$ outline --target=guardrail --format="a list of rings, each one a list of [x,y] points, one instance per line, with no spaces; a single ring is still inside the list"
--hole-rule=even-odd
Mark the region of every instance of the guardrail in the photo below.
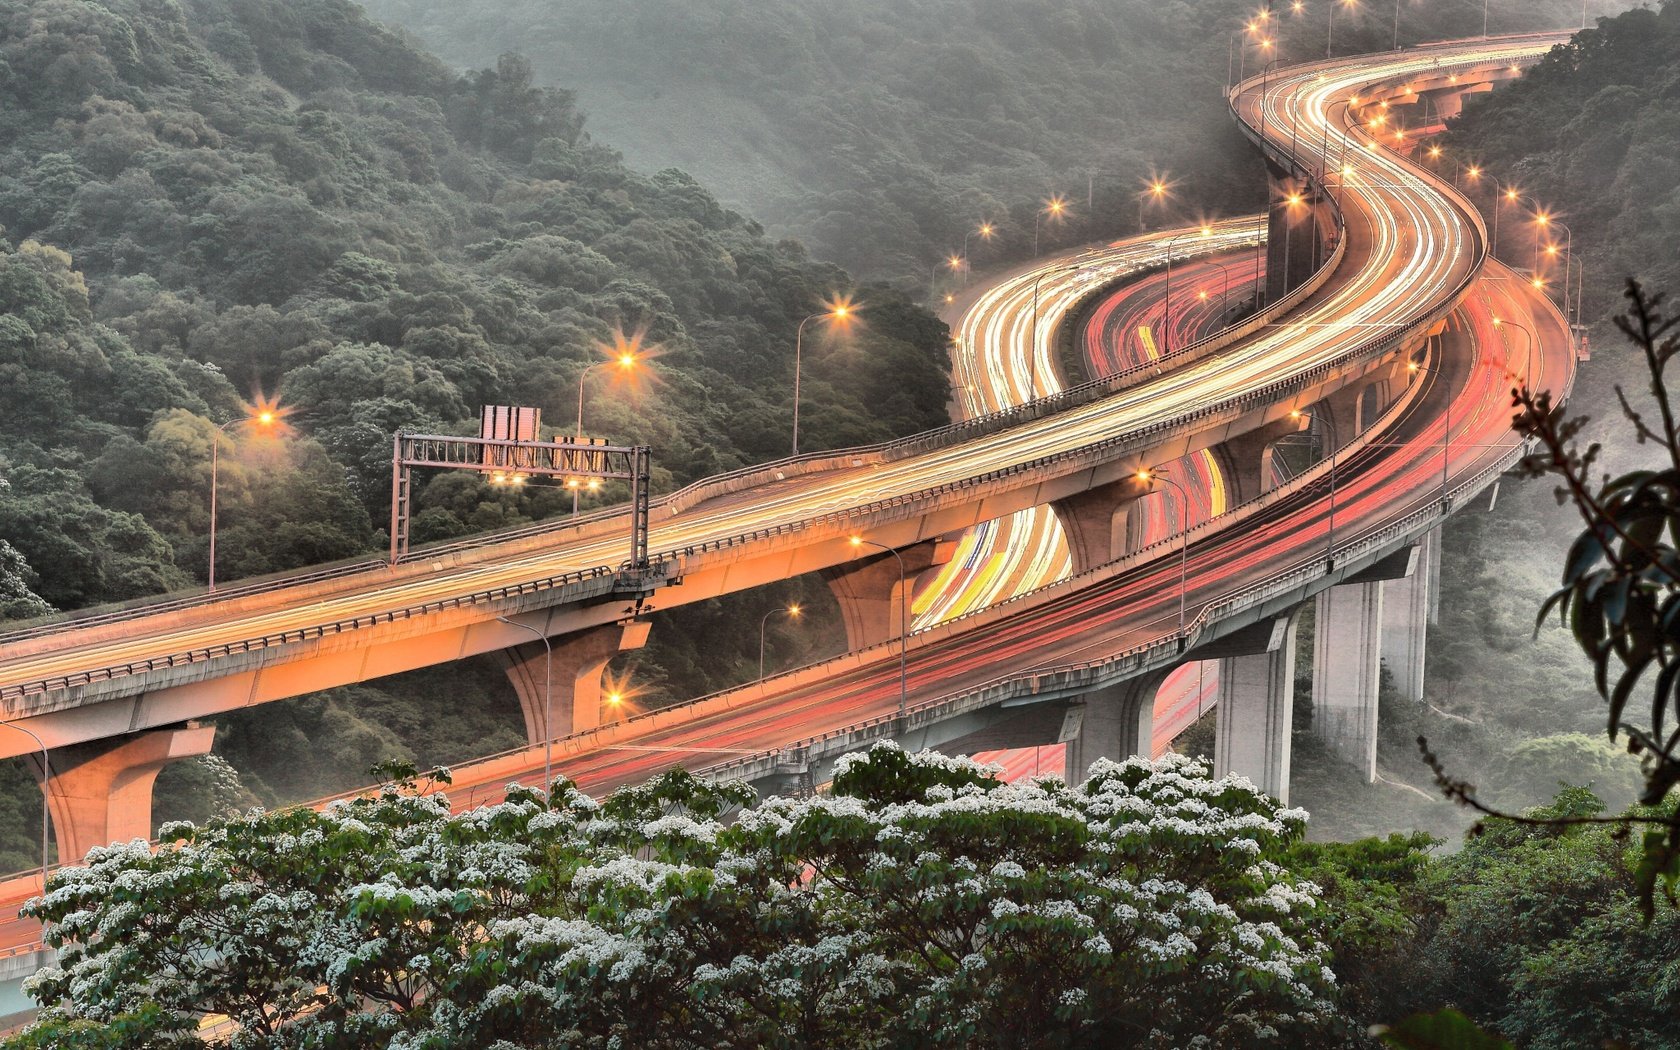
[[[1318,366],[1230,398],[1087,445],[999,468],[959,481],[902,494],[844,510],[650,555],[658,577],[687,570],[681,560],[829,525],[851,525],[913,503],[923,503],[955,491],[971,492],[993,481],[1073,461],[1098,459],[1126,443],[1148,445],[1145,439],[1223,414],[1235,419],[1254,405],[1274,403],[1290,392],[1303,389],[1356,361],[1385,354],[1451,312],[1477,275],[1486,250],[1480,215],[1453,191],[1426,175],[1422,176],[1447,192],[1478,234],[1478,254],[1467,276],[1433,309]],[[9,712],[18,700],[34,695],[300,642],[438,611],[506,600],[617,574],[604,566],[298,629],[36,681],[0,686],[0,697]],[[735,480],[782,471],[795,464],[879,454],[899,459],[1085,405],[1125,386],[1125,378],[1156,368],[1151,361],[1022,405],[906,438],[839,453],[815,453],[727,473],[690,485],[657,501],[656,506],[677,508]],[[1317,288],[1309,282],[1278,301],[1269,317],[1291,308]],[[1220,332],[1183,349],[1187,354],[1230,335]],[[1248,129],[1234,109],[1243,84],[1232,90],[1231,105],[1241,127]],[[542,534],[573,525],[544,527]],[[1485,62],[1465,62],[1468,67],[1483,67]],[[127,615],[145,615],[143,607]],[[428,549],[428,558],[441,552]]]

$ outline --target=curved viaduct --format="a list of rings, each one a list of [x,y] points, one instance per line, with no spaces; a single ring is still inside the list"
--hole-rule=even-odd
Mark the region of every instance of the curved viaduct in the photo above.
[[[505,615],[555,638],[577,694],[560,747],[568,774],[599,787],[636,778],[673,759],[777,748],[736,764],[732,776],[779,776],[881,735],[956,742],[1009,735],[992,710],[1024,709],[1021,733],[1039,733],[1050,710],[1066,732],[1077,707],[1081,753],[1137,747],[1149,738],[1143,698],[1164,670],[1196,656],[1277,654],[1278,615],[1336,584],[1371,577],[1518,454],[1496,409],[1503,386],[1465,359],[1488,334],[1446,330],[1485,264],[1482,222],[1466,201],[1357,129],[1358,93],[1386,92],[1390,105],[1500,80],[1562,38],[1552,35],[1453,45],[1276,71],[1237,86],[1231,105],[1286,178],[1301,182],[1313,220],[1306,226],[1289,204],[1272,215],[1268,272],[1279,276],[1268,308],[1246,324],[1153,364],[903,442],[777,463],[699,483],[656,506],[651,541],[660,573],[632,582],[613,571],[625,519],[613,514],[418,553],[397,568],[357,566],[0,636],[0,691],[9,717],[56,747],[81,745],[80,764],[55,778],[54,812],[69,843],[122,835],[161,763],[209,742],[172,727],[184,720],[478,653],[515,649],[529,634],[496,619]],[[856,558],[851,535],[937,560],[941,536],[1021,510],[1051,506],[1069,534],[1075,577],[914,636],[912,709],[901,719],[891,646],[866,644],[839,663],[603,728],[588,679],[649,611],[819,569],[831,570],[857,643],[879,639],[892,590]],[[1193,530],[1182,567],[1161,544],[1130,555],[1115,523],[1139,493],[1137,470],[1202,450],[1218,450],[1246,501]],[[1265,440],[1300,428],[1303,414],[1334,423],[1339,458],[1263,495],[1256,462]],[[1523,316],[1538,345],[1513,370],[1561,391],[1573,373],[1561,319],[1506,281],[1505,317]],[[1042,317],[1007,352],[1013,376],[1054,373]],[[1136,266],[1090,259],[1068,278],[1098,288]],[[532,768],[527,752],[483,764],[485,782]],[[843,703],[809,679],[851,667]],[[1255,240],[1253,233],[1222,229],[1206,235],[1208,249]],[[1428,343],[1428,369],[1414,382],[1403,361]],[[1444,468],[1418,468],[1420,449],[1443,449]],[[1041,669],[1000,681],[978,681],[1009,665]],[[1365,392],[1374,387],[1390,405],[1372,418]],[[6,734],[0,756],[28,752]]]

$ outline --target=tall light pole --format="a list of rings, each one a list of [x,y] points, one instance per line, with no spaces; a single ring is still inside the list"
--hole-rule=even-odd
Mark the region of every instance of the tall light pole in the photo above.
[[[802,336],[805,325],[813,320],[826,318],[832,322],[844,325],[849,321],[853,308],[849,302],[843,299],[838,299],[825,311],[814,313],[802,319],[796,329],[796,348],[794,378],[792,440],[792,454],[796,457],[799,453],[799,426],[801,391],[802,355]]]
[[[1451,410],[1452,396],[1450,390],[1446,390],[1446,400],[1443,414],[1444,426],[1442,446],[1442,499],[1443,505],[1448,499],[1449,476],[1448,472],[1449,462],[1448,456],[1450,441]],[[1425,373],[1432,373],[1438,376],[1443,374],[1439,368],[1424,367],[1414,361],[1408,363],[1408,370],[1414,374]]]
[[[907,648],[910,601],[908,578],[904,561],[898,551],[892,547],[854,535],[848,540],[854,549],[869,546],[890,553],[897,562],[900,574],[900,589],[901,599],[900,622],[900,692],[898,716],[901,720],[907,714]]]
[[[962,252],[962,258],[966,261],[969,257],[969,237],[976,233],[982,236],[983,240],[989,241],[995,229],[994,225],[987,220],[975,228],[965,231]]]
[[[1525,372],[1531,358],[1535,344],[1534,333],[1527,327],[1517,322],[1495,317],[1492,322],[1495,327],[1501,330],[1501,342],[1505,352],[1506,361],[1505,366],[1508,377],[1515,381],[1517,377],[1511,367],[1509,346],[1505,341],[1503,329],[1507,327],[1515,327],[1524,332],[1527,342],[1525,349]]]
[[[1497,255],[1500,214],[1504,203],[1508,201],[1513,202],[1520,200],[1520,195],[1514,187],[1503,185],[1495,176],[1487,175],[1488,179],[1492,182],[1495,191],[1494,206],[1494,219],[1489,250],[1491,254]],[[1478,181],[1485,173],[1479,165],[1472,165],[1465,169],[1465,177],[1472,182]]]
[[[609,365],[619,368],[621,372],[628,373],[634,369],[640,360],[632,350],[623,350],[611,358],[587,365],[579,374],[575,434],[575,440],[581,443],[584,439],[583,420],[584,414],[585,380],[589,373],[597,368]],[[580,488],[576,478],[568,479],[568,485],[573,491],[572,515],[575,519],[579,512]]]
[[[1146,230],[1144,211],[1146,204],[1152,201],[1157,204],[1164,200],[1168,191],[1168,183],[1160,177],[1153,177],[1149,182],[1145,191],[1139,194],[1139,225],[1140,231]]]
[[[1572,232],[1568,225],[1542,210],[1536,213],[1535,221],[1543,230],[1555,225],[1563,229],[1566,237],[1564,250],[1565,260],[1565,274],[1563,294],[1563,312],[1567,321],[1570,316],[1570,296],[1568,275],[1569,271],[1568,260],[1573,259]],[[1555,254],[1555,244],[1550,246],[1549,254]]]
[[[1187,236],[1199,235],[1205,238],[1211,236],[1213,229],[1205,224],[1197,231],[1184,232],[1174,236],[1168,240],[1166,246],[1165,293],[1165,310],[1163,340],[1164,354],[1170,354],[1172,349],[1171,342],[1172,335],[1171,314],[1171,283],[1173,256],[1172,250],[1177,241]]]
[[[764,674],[767,624],[770,617],[779,613],[786,615],[791,619],[798,619],[801,614],[801,607],[797,604],[793,604],[784,609],[780,608],[772,609],[761,619],[761,633],[758,666],[758,679],[763,680]]]
[[[231,419],[217,426],[212,441],[212,467],[208,553],[207,590],[214,593],[216,586],[216,567],[218,504],[219,446],[227,428],[236,424],[252,422],[264,427],[273,426],[278,418],[277,413],[269,409],[263,409],[255,413]]]
[[[498,621],[509,626],[529,632],[541,642],[545,649],[545,674],[543,712],[544,756],[544,792],[551,790],[552,784],[552,749],[554,734],[551,720],[552,710],[552,645],[546,634],[529,625],[515,621],[504,616],[497,616]]]
[[[50,769],[48,748],[42,740],[34,731],[10,721],[0,720],[0,724],[26,734],[32,739],[41,750],[42,772],[41,861],[42,895],[46,895],[49,870],[50,790]]]
[[[1395,8],[1392,49],[1398,51],[1398,29],[1401,6],[1401,0],[1396,0],[1395,4]]]
[[[1181,485],[1170,478],[1159,468],[1140,470],[1137,475],[1138,479],[1150,484],[1158,480],[1171,486],[1179,493],[1181,517],[1180,546],[1180,575],[1178,625],[1178,630],[1181,635],[1185,628],[1186,618],[1187,583],[1188,515],[1189,496]]]
[[[1038,353],[1039,315],[1039,287],[1042,280],[1049,276],[1077,271],[1078,265],[1042,271],[1034,280],[1032,286],[1032,318],[1028,341],[1029,369],[1029,380],[1028,401],[1037,399],[1037,391],[1036,380]]]
[[[1059,195],[1055,195],[1044,202],[1044,206],[1040,210],[1035,211],[1032,254],[1036,257],[1038,253],[1040,219],[1047,214],[1055,221],[1060,221],[1062,215],[1066,208],[1066,200]]]

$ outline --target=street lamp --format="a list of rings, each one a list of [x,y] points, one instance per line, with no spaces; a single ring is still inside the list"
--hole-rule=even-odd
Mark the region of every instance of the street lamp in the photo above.
[[[1188,494],[1182,486],[1170,478],[1159,468],[1139,470],[1137,479],[1149,484],[1158,480],[1171,486],[1179,493],[1181,517],[1180,548],[1180,587],[1178,621],[1178,631],[1182,636],[1186,621],[1188,523]]]
[[[47,881],[49,872],[50,784],[50,769],[48,748],[42,740],[34,731],[10,721],[0,720],[0,726],[5,726],[26,734],[41,748],[42,771],[41,860],[42,892],[43,898],[47,891]]]
[[[830,304],[828,310],[812,314],[802,319],[796,329],[796,346],[793,403],[792,454],[796,457],[799,453],[799,415],[801,392],[802,350],[802,336],[805,325],[813,320],[826,319],[841,325],[847,324],[855,310],[848,298],[840,297]]]
[[[969,257],[968,245],[970,236],[977,233],[985,240],[989,241],[995,229],[991,222],[982,222],[978,227],[965,232],[962,251],[962,258],[966,261]]]
[[[1035,212],[1032,254],[1036,257],[1038,253],[1040,218],[1047,214],[1055,221],[1060,221],[1063,214],[1067,207],[1065,198],[1055,195],[1043,203],[1044,207]]]
[[[1213,235],[1211,226],[1204,225],[1197,231],[1188,231],[1174,236],[1167,241],[1166,248],[1165,290],[1165,311],[1163,340],[1164,354],[1170,354],[1172,350],[1171,342],[1172,336],[1171,311],[1171,283],[1173,256],[1172,250],[1177,241],[1187,236],[1199,235],[1205,238]]]
[[[1508,377],[1514,381],[1518,378],[1511,368],[1509,345],[1505,342],[1503,329],[1507,327],[1516,327],[1523,331],[1528,342],[1525,351],[1525,371],[1535,345],[1534,333],[1527,327],[1517,322],[1495,317],[1492,322],[1495,328],[1501,329],[1501,344],[1505,351],[1506,361],[1505,366]]]
[[[901,607],[900,616],[900,693],[898,717],[903,719],[907,712],[907,647],[910,598],[908,578],[904,561],[897,550],[883,544],[854,535],[848,540],[854,549],[869,546],[890,553],[898,563],[900,578]]]
[[[1139,227],[1140,231],[1146,230],[1144,211],[1145,204],[1152,201],[1158,204],[1164,200],[1168,193],[1169,185],[1167,181],[1159,177],[1154,177],[1149,180],[1146,190],[1139,195]]]
[[[587,365],[579,374],[575,436],[578,443],[584,440],[583,422],[585,381],[590,372],[597,368],[609,365],[615,366],[626,374],[634,370],[640,359],[632,349],[622,349],[610,358]],[[568,481],[568,486],[573,490],[573,502],[572,515],[575,519],[579,512],[580,488],[575,478]]]
[[[1568,225],[1540,209],[1535,216],[1536,223],[1543,230],[1555,225],[1563,229],[1566,237],[1564,251],[1566,262],[1563,295],[1563,312],[1567,321],[1570,315],[1570,302],[1568,274],[1568,260],[1573,258],[1572,232]],[[1548,245],[1548,254],[1556,254],[1556,243]],[[1537,257],[1534,269],[1538,272]],[[1535,245],[1538,247],[1538,236]]]
[[[1039,322],[1039,287],[1042,280],[1049,276],[1077,271],[1078,265],[1042,271],[1033,281],[1032,290],[1032,321],[1028,341],[1029,369],[1029,380],[1028,401],[1036,400],[1037,396],[1036,374],[1037,370]]]
[[[1520,194],[1514,187],[1503,185],[1495,176],[1487,175],[1493,184],[1495,192],[1494,209],[1494,221],[1489,249],[1491,254],[1497,255],[1498,238],[1500,217],[1503,203],[1520,201]],[[1466,177],[1471,181],[1478,181],[1484,173],[1479,165],[1471,165],[1465,171]]]
[[[1447,503],[1449,479],[1448,471],[1449,461],[1448,456],[1450,441],[1450,430],[1451,420],[1450,415],[1452,400],[1451,391],[1448,390],[1443,414],[1444,426],[1442,446],[1442,503]],[[1423,373],[1442,374],[1440,369],[1423,366],[1412,360],[1408,365],[1408,370],[1415,374]]]
[[[545,673],[543,711],[544,757],[544,791],[550,791],[552,786],[552,749],[554,734],[551,720],[552,710],[552,648],[550,640],[545,633],[530,625],[518,622],[503,616],[497,616],[498,621],[509,626],[529,632],[541,642],[545,649]]]
[[[791,619],[798,619],[801,614],[801,607],[797,604],[793,604],[784,609],[778,608],[770,610],[761,620],[761,634],[758,667],[758,677],[761,681],[764,677],[764,671],[767,623],[770,617],[779,613],[785,614]]]
[[[279,419],[278,413],[271,409],[265,409],[226,421],[216,427],[212,442],[212,477],[211,482],[207,590],[214,593],[216,586],[216,563],[218,502],[219,444],[228,427],[241,423],[253,422],[265,428],[273,426]]]

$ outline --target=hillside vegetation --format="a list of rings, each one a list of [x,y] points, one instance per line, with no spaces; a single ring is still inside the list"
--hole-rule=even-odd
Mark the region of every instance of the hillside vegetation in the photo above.
[[[1176,182],[1174,197],[1145,211],[1150,225],[1259,207],[1264,178],[1257,154],[1234,130],[1221,94],[1243,24],[1263,5],[1249,0],[867,0],[838,5],[805,0],[747,0],[682,4],[648,0],[367,0],[369,12],[413,31],[452,62],[474,66],[513,46],[526,51],[543,81],[577,91],[593,122],[637,164],[681,166],[774,227],[803,238],[818,254],[863,272],[924,282],[982,218],[1001,223],[996,242],[968,238],[975,268],[1030,252],[1035,211],[1051,193],[1070,198],[1072,222],[1045,227],[1042,239],[1061,244],[1137,229],[1139,194],[1152,174]],[[1400,12],[1402,43],[1481,32],[1481,5],[1408,2]],[[1325,0],[1314,0],[1297,13],[1277,2],[1276,55],[1288,63],[1325,55]],[[1564,27],[1580,17],[1574,0],[1491,0],[1492,31]],[[1390,6],[1362,3],[1354,13],[1338,7],[1334,41],[1337,53],[1385,49],[1391,42]],[[1264,58],[1251,46],[1244,62],[1251,73]]]
[[[220,425],[236,423],[251,402],[279,400],[287,433],[229,424],[219,447],[218,570],[221,581],[377,551],[388,511],[391,435],[396,429],[474,433],[479,404],[539,405],[552,428],[571,432],[581,370],[625,345],[647,355],[635,382],[588,377],[587,431],[655,447],[655,487],[787,454],[795,325],[835,294],[855,293],[863,320],[842,336],[807,330],[802,447],[807,450],[881,440],[945,422],[947,329],[932,316],[887,288],[860,287],[711,196],[683,171],[636,172],[593,139],[569,92],[539,86],[517,56],[493,59],[493,68],[459,73],[369,20],[345,0],[0,0],[0,611],[11,619],[195,586],[206,577],[212,442]],[[266,799],[307,795],[357,782],[375,758],[456,760],[519,741],[517,710],[505,685],[468,667],[273,707],[245,726],[224,719],[221,749]],[[422,478],[414,523],[417,542],[570,512],[570,494],[556,488],[494,489],[473,475]],[[693,638],[665,650],[677,691],[703,691],[720,669],[695,658]],[[712,642],[715,652],[746,662],[746,640]]]

